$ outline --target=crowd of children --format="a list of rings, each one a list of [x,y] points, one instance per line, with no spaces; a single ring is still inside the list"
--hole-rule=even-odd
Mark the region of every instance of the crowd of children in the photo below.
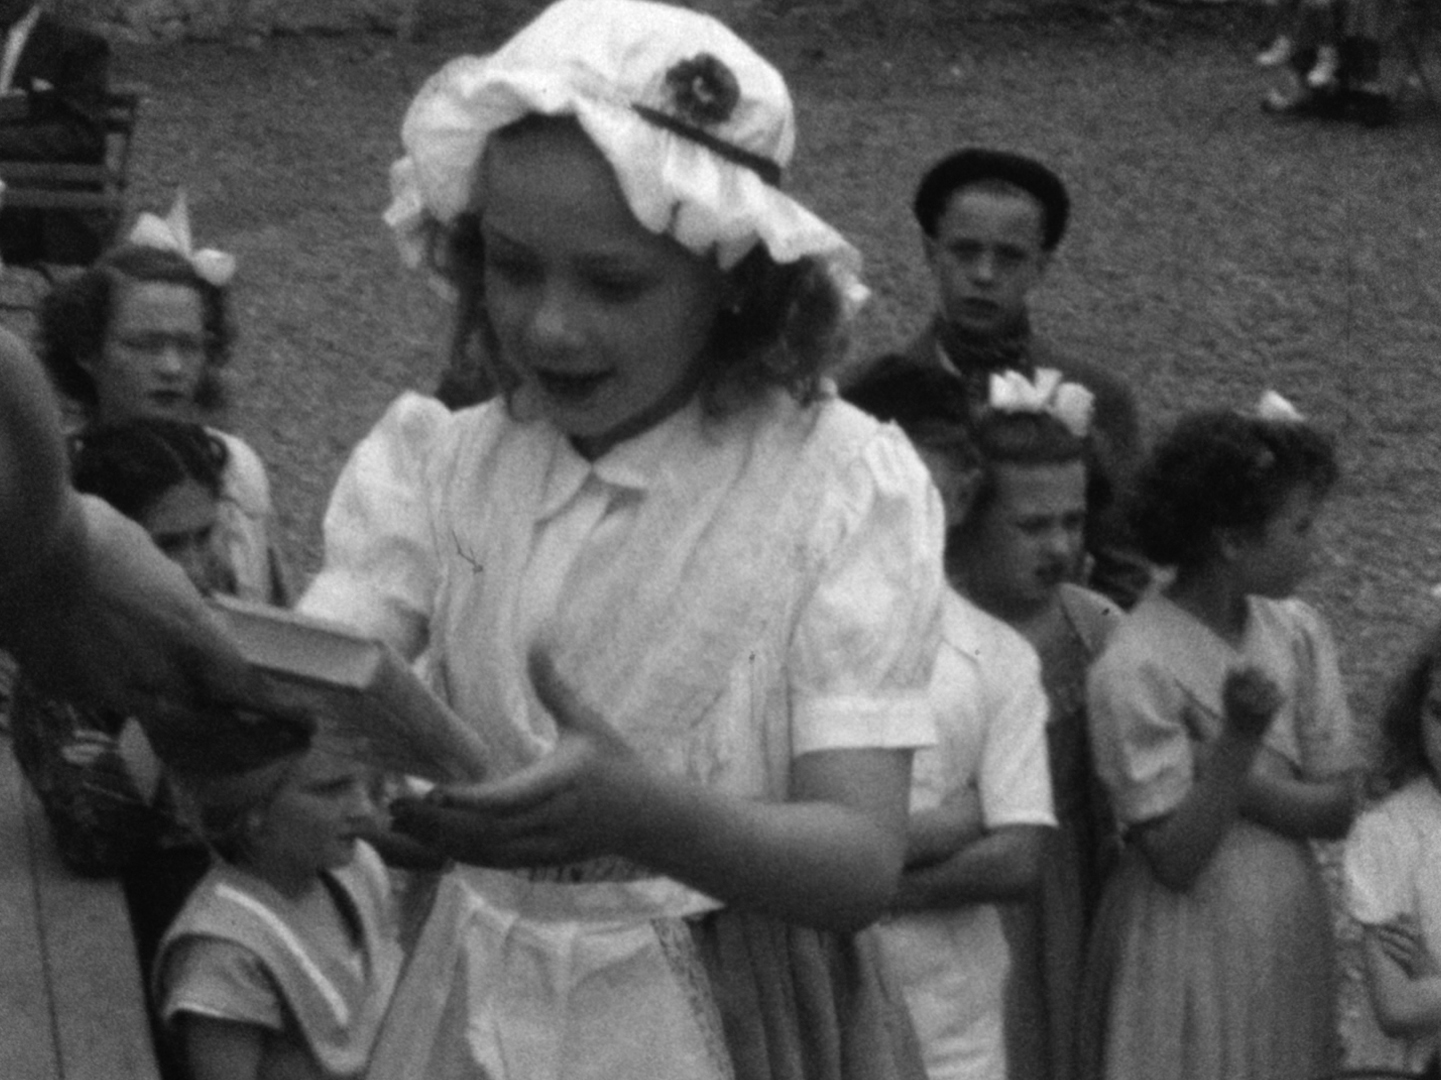
[[[1312,1080],[1337,1067],[1332,916],[1312,841],[1345,839],[1345,903],[1364,930],[1365,974],[1381,1027],[1405,1041],[1409,1066],[1435,1076],[1441,1037],[1441,742],[1441,639],[1434,632],[1401,674],[1379,728],[1387,759],[1368,789],[1331,635],[1318,612],[1297,598],[1339,470],[1333,441],[1275,393],[1253,406],[1185,413],[1157,435],[1134,478],[1097,468],[1092,392],[1053,369],[994,370],[979,388],[904,354],[879,359],[837,391],[828,380],[864,291],[851,245],[776,185],[795,144],[791,106],[780,74],[713,18],[643,0],[559,0],[493,55],[455,60],[430,79],[407,114],[388,219],[405,252],[458,290],[456,349],[484,352],[496,398],[471,409],[404,394],[351,455],[325,518],[325,563],[297,607],[365,631],[416,661],[455,712],[482,728],[494,769],[483,782],[399,790],[324,739],[245,772],[211,776],[159,761],[132,719],[19,688],[11,720],[15,749],[72,867],[124,876],[166,1069],[176,1080],[401,1077],[1032,1080]],[[287,604],[264,467],[244,441],[206,425],[232,343],[228,256],[194,248],[183,199],[167,219],[153,217],[45,301],[38,351],[79,415],[72,446],[73,482],[141,524],[201,591]],[[1087,517],[1122,515],[1155,577],[1129,611],[1088,589]],[[386,835],[445,866],[423,925],[403,949]]]

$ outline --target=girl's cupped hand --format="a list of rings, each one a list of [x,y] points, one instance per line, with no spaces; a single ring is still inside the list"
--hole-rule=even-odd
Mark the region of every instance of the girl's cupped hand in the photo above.
[[[393,826],[460,862],[502,868],[551,865],[608,855],[626,855],[630,833],[645,819],[642,809],[650,773],[629,745],[599,713],[584,703],[561,678],[549,656],[537,650],[529,656],[529,672],[541,701],[558,726],[558,742],[550,754],[531,765],[498,781],[438,787],[422,798],[398,800],[392,807]]]

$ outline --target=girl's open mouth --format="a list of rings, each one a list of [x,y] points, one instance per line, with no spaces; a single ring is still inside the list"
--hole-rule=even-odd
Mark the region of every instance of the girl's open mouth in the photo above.
[[[566,403],[575,404],[585,401],[595,393],[611,375],[609,371],[582,373],[565,373],[550,371],[536,370],[534,374],[543,392],[548,396]]]

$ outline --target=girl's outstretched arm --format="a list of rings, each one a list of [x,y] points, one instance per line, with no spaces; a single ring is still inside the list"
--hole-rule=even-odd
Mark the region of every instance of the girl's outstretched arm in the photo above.
[[[546,657],[534,656],[531,668],[540,696],[561,730],[555,751],[531,767],[495,783],[437,790],[424,800],[400,802],[393,809],[396,826],[460,861],[500,867],[538,866],[608,855],[622,856],[726,902],[760,908],[784,920],[828,929],[851,930],[868,924],[884,911],[894,893],[904,854],[910,751],[876,749],[832,750],[802,754],[792,764],[790,802],[771,803],[722,793],[648,767],[606,722],[562,685]]]
[[[1347,834],[1354,816],[1358,794],[1355,775],[1344,774],[1319,780],[1309,780],[1298,777],[1288,762],[1274,751],[1263,748],[1253,767],[1242,804],[1242,813],[1254,822],[1293,838],[1341,839]]]
[[[1228,674],[1223,693],[1226,716],[1224,729],[1212,744],[1206,762],[1180,803],[1166,816],[1136,825],[1132,834],[1159,881],[1173,890],[1187,889],[1210,860],[1240,810],[1247,788],[1247,777],[1260,745],[1260,740],[1280,701],[1279,689],[1258,669],[1239,669]]]

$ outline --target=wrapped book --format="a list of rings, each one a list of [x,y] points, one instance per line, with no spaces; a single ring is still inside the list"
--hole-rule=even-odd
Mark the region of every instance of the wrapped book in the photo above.
[[[274,698],[286,708],[311,715],[316,723],[316,738],[386,770],[440,782],[474,781],[486,773],[486,749],[482,736],[449,708],[393,649],[382,642],[332,622],[273,607],[218,596],[211,601],[243,656],[262,673]]]

